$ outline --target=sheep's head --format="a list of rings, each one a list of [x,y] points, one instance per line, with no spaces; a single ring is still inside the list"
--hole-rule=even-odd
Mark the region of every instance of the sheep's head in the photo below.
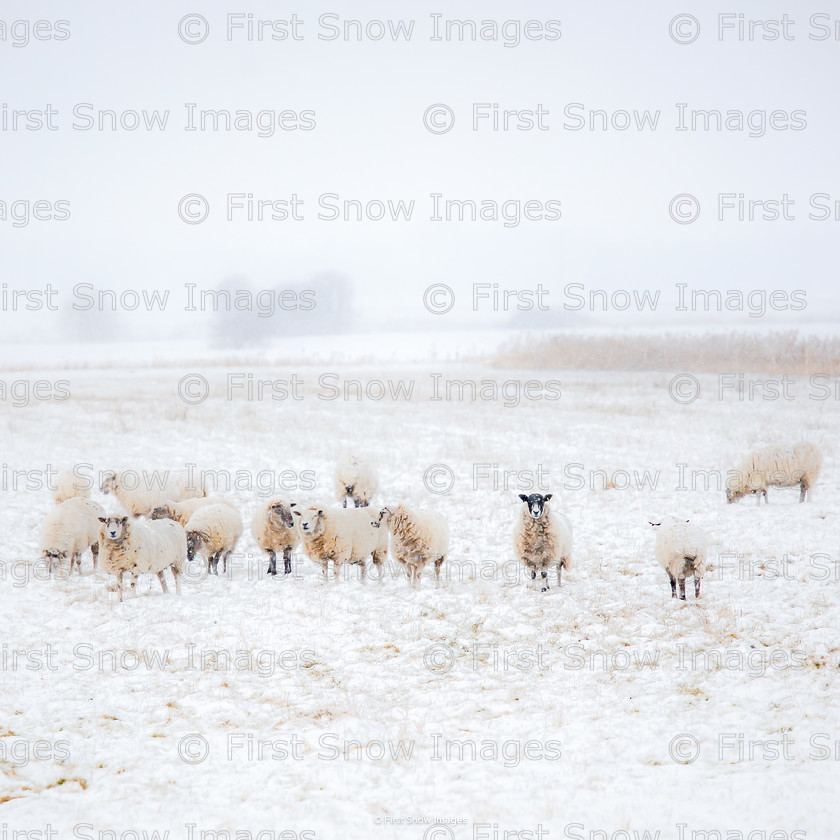
[[[108,494],[115,491],[116,485],[116,473],[112,471],[108,471],[103,474],[100,489],[103,494]]]
[[[528,511],[531,517],[535,520],[539,519],[543,514],[545,508],[545,504],[552,498],[552,494],[543,495],[538,493],[534,493],[529,495],[520,494],[519,498],[528,506]]]
[[[209,541],[209,535],[203,532],[196,530],[187,531],[187,560],[193,561],[196,555],[201,549],[204,543]]]
[[[372,527],[376,528],[380,528],[384,520],[387,528],[387,508],[384,508],[377,513],[371,513],[371,523]]]
[[[295,523],[291,508],[295,506],[292,502],[290,507],[281,501],[270,505],[269,510],[269,515],[278,520],[283,527],[288,528],[294,527]]]
[[[738,500],[747,494],[747,492],[754,494],[758,491],[752,489],[748,491],[740,490],[729,487],[726,488],[726,495],[727,503],[730,504]]]
[[[315,508],[308,508],[303,510],[294,510],[293,513],[298,517],[297,523],[303,533],[311,535],[317,535],[322,531],[324,510]]]
[[[150,519],[154,520],[163,519],[175,519],[175,515],[174,512],[169,505],[162,505],[154,508],[151,512]]]
[[[128,530],[128,516],[111,516],[109,517],[99,517],[99,520],[102,524],[100,530],[103,539],[113,542],[117,542],[122,540],[127,536]]]
[[[59,562],[66,558],[67,555],[66,552],[60,551],[55,551],[47,549],[44,549],[43,554],[44,559],[50,562],[50,565],[54,561]]]

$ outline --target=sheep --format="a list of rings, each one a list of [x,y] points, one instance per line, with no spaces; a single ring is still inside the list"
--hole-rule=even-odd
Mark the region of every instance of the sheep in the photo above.
[[[75,563],[81,575],[81,554],[90,547],[96,569],[99,549],[99,518],[104,516],[104,510],[99,504],[88,499],[69,498],[50,510],[43,523],[40,541],[40,547],[44,557],[47,561],[50,574],[52,574],[54,561],[59,563],[66,557],[70,557],[70,575]]]
[[[367,570],[365,562],[369,556],[379,572],[388,552],[388,534],[386,529],[381,528],[381,515],[355,508],[326,510],[316,507],[300,509],[295,505],[291,505],[300,530],[304,552],[313,562],[321,566],[324,579],[328,578],[329,560],[333,562],[334,579],[338,579],[339,569],[344,563],[359,564],[362,582],[366,580]]]
[[[367,461],[354,455],[346,455],[337,464],[334,475],[335,490],[339,501],[343,502],[343,507],[347,507],[348,498],[352,500],[355,507],[366,507],[377,490],[379,485],[378,475],[374,467]]]
[[[685,584],[687,576],[693,575],[695,587],[695,599],[700,597],[701,580],[706,571],[706,560],[708,540],[706,533],[688,520],[668,517],[662,520],[650,521],[650,525],[657,531],[655,547],[655,555],[658,562],[667,572],[671,586],[672,598],[677,598],[677,581],[679,581],[680,599],[686,601]]]
[[[128,572],[131,590],[135,590],[136,578],[145,573],[157,574],[164,593],[168,592],[164,573],[167,568],[171,568],[175,583],[176,594],[180,594],[180,575],[184,572],[187,543],[185,531],[179,523],[168,519],[144,522],[130,521],[128,516],[100,517],[100,543],[104,570],[116,576],[120,602],[124,596],[123,582],[124,574]]]
[[[808,442],[803,441],[790,445],[771,445],[752,451],[742,462],[734,473],[730,473],[726,483],[726,497],[729,504],[748,494],[757,494],[759,506],[762,496],[769,505],[768,486],[787,487],[800,485],[800,503],[811,499],[811,490],[818,477],[822,463],[822,454],[816,446]]]
[[[103,494],[114,493],[124,509],[136,517],[147,515],[155,508],[166,504],[168,500],[179,501],[190,498],[207,496],[200,477],[194,475],[189,469],[180,471],[146,472],[125,471],[117,472],[109,471],[104,474],[100,489]]]
[[[235,547],[243,531],[242,517],[239,511],[227,504],[222,503],[200,507],[190,518],[185,527],[187,540],[187,560],[192,561],[199,552],[204,553],[207,559],[209,573],[218,575],[218,560],[223,559],[223,573],[226,573],[228,559]]]
[[[195,511],[204,506],[216,504],[225,504],[235,509],[234,503],[222,497],[204,496],[205,497],[190,498],[179,501],[167,500],[164,504],[156,506],[151,512],[149,518],[154,519],[170,518],[185,526]]]
[[[518,496],[525,504],[514,532],[514,547],[517,558],[529,572],[535,587],[538,573],[541,579],[541,592],[546,592],[549,588],[547,568],[556,564],[558,586],[561,585],[562,569],[570,569],[573,537],[572,525],[565,515],[549,508],[548,504],[553,494],[544,494],[534,493],[529,495],[522,494]]]
[[[270,556],[267,574],[276,575],[276,552],[282,552],[284,563],[284,576],[291,573],[291,553],[300,542],[300,536],[291,509],[291,503],[284,499],[274,498],[259,507],[255,512],[252,520],[251,531],[257,544]]]
[[[383,508],[380,515],[385,521],[391,536],[390,550],[392,557],[405,568],[409,580],[413,587],[419,586],[419,576],[427,562],[434,561],[436,585],[439,584],[441,566],[445,559],[449,544],[449,529],[446,519],[439,513],[399,505],[392,508]]]
[[[55,486],[51,490],[53,499],[57,505],[71,498],[81,498],[86,499],[90,498],[91,481],[84,477],[77,475],[74,469],[66,469],[57,473]]]

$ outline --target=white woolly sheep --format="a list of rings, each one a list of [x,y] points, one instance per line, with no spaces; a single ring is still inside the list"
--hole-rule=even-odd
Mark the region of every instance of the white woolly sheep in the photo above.
[[[130,521],[128,516],[100,517],[100,544],[102,555],[102,566],[105,571],[116,576],[120,602],[124,599],[123,580],[125,572],[129,575],[130,587],[134,591],[137,577],[143,573],[157,574],[164,593],[168,592],[164,573],[167,568],[171,568],[175,583],[176,594],[180,594],[180,576],[184,571],[187,542],[183,527],[175,521],[166,519],[157,521],[141,522]]]
[[[124,509],[136,517],[149,514],[156,507],[165,505],[168,500],[179,501],[190,498],[207,496],[200,476],[189,470],[140,472],[127,470],[119,472],[105,472],[100,490],[105,494],[114,493]]]
[[[364,459],[351,454],[345,456],[338,462],[334,475],[335,490],[339,501],[343,502],[343,507],[347,507],[348,498],[352,499],[355,507],[366,507],[377,490],[379,485],[379,480],[377,472],[371,464]]]
[[[541,592],[549,590],[548,568],[556,565],[558,586],[561,585],[562,569],[570,569],[573,535],[572,525],[565,515],[549,508],[548,503],[552,497],[551,493],[545,495],[534,493],[529,495],[520,494],[519,498],[525,503],[526,507],[521,509],[520,518],[514,533],[514,545],[516,556],[529,572],[535,587],[538,573],[541,579]]]
[[[387,555],[388,545],[388,534],[386,529],[382,528],[380,515],[356,508],[327,510],[315,507],[300,509],[295,505],[291,505],[301,533],[303,550],[313,562],[320,565],[325,579],[328,575],[329,560],[333,562],[334,577],[337,581],[340,567],[345,563],[360,565],[362,581],[366,580],[367,569],[365,562],[369,556],[377,569],[381,580],[381,566]]]
[[[269,556],[268,574],[276,575],[276,552],[282,552],[284,563],[284,574],[288,575],[292,572],[291,559],[293,550],[300,542],[300,535],[296,527],[291,508],[292,503],[285,499],[275,498],[257,508],[252,519],[251,532],[256,542]]]
[[[672,598],[677,598],[677,582],[679,582],[680,599],[686,600],[685,585],[687,576],[694,575],[695,597],[700,597],[701,578],[705,575],[708,537],[702,529],[686,520],[669,517],[662,520],[649,522],[657,532],[655,547],[655,555],[658,562],[667,572],[671,586]]]
[[[234,503],[222,497],[206,496],[204,497],[190,498],[179,501],[167,500],[164,504],[157,506],[152,510],[149,518],[154,519],[170,518],[185,527],[191,516],[201,507],[218,504],[224,504],[236,509]]]
[[[69,556],[71,574],[75,562],[81,574],[81,554],[90,547],[96,569],[99,549],[99,518],[104,516],[104,510],[99,504],[88,499],[70,498],[50,510],[43,523],[39,546],[48,564],[50,574],[53,570],[53,562],[59,562]]]
[[[757,494],[759,506],[763,495],[765,502],[769,503],[767,491],[768,486],[787,487],[800,485],[800,503],[811,498],[811,490],[818,477],[822,463],[822,454],[816,446],[804,441],[789,445],[771,445],[753,451],[744,459],[736,470],[728,476],[726,486],[726,496],[729,504],[748,494]]]
[[[207,559],[209,573],[218,575],[218,560],[223,559],[223,573],[226,572],[228,560],[244,530],[240,512],[226,503],[200,507],[193,513],[185,527],[187,539],[187,560],[192,561],[198,553],[203,553]]]
[[[383,508],[379,515],[384,518],[391,536],[390,547],[391,556],[405,568],[410,584],[418,587],[420,574],[427,563],[434,561],[436,584],[439,583],[441,566],[445,559],[449,544],[449,529],[446,519],[439,513],[399,505],[392,508]]]
[[[81,498],[86,499],[90,497],[91,487],[92,485],[90,479],[83,476],[77,475],[74,469],[67,469],[59,472],[56,477],[56,481],[55,485],[52,489],[52,497],[56,504],[60,504],[65,501],[72,498]]]

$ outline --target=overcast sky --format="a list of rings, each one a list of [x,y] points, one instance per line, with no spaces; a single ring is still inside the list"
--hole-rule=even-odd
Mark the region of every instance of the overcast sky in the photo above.
[[[184,314],[187,283],[206,289],[239,276],[258,289],[305,286],[308,277],[326,272],[342,273],[356,286],[354,307],[372,322],[478,326],[494,322],[492,297],[472,308],[473,283],[533,294],[509,299],[509,309],[536,300],[572,324],[634,323],[634,313],[577,311],[577,296],[595,289],[659,289],[658,322],[679,324],[676,283],[702,289],[781,290],[797,312],[768,310],[763,321],[827,320],[837,315],[840,181],[837,150],[840,25],[822,13],[830,4],[756,2],[725,6],[671,2],[393,4],[159,3],[76,2],[3,3],[0,57],[3,85],[0,253],[4,291],[57,289],[52,301],[64,310],[79,300],[73,287],[170,290],[166,318],[202,333],[205,320]],[[347,200],[414,203],[411,221],[324,219]],[[251,129],[189,131],[189,102],[198,127],[202,109],[254,115]],[[249,221],[244,206],[227,218],[231,194],[251,195],[302,217]],[[128,127],[144,112],[168,112],[165,129],[87,128],[102,109],[116,111]],[[23,318],[6,296],[0,313],[6,338],[54,323],[49,312]],[[443,316],[423,309],[424,289],[442,283],[454,292],[453,308]],[[446,202],[470,200],[497,220],[446,221]],[[475,131],[471,122],[477,102],[515,111],[508,131],[494,129],[488,106]],[[732,128],[691,130],[692,110],[719,110]],[[768,202],[743,222],[724,194]],[[458,40],[464,22],[475,21],[478,40]],[[357,42],[357,26],[342,34],[346,21],[362,21],[369,37]],[[651,112],[645,129],[636,128],[634,112]],[[58,130],[26,128],[48,119]],[[607,131],[594,109],[610,114]],[[403,32],[392,42],[388,21]],[[138,314],[126,314],[127,323],[145,323]]]

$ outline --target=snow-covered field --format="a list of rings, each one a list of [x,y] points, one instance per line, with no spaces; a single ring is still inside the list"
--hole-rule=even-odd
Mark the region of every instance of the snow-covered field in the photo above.
[[[274,840],[348,837],[417,840],[662,837],[830,838],[839,836],[835,793],[840,777],[840,484],[836,444],[838,402],[810,399],[802,382],[792,400],[717,398],[715,376],[700,375],[700,398],[682,406],[668,396],[672,374],[503,371],[481,364],[399,358],[389,364],[276,365],[269,355],[243,354],[242,365],[177,365],[139,351],[116,362],[78,366],[59,355],[1,371],[8,391],[0,406],[4,446],[0,522],[3,704],[0,714],[0,810],[5,840],[26,829],[28,840],[71,837],[132,838],[141,830],[191,840],[210,830]],[[390,565],[383,580],[360,584],[356,571],[326,585],[308,560],[296,552],[293,576],[273,579],[247,530],[226,577],[208,579],[197,560],[180,597],[163,594],[153,577],[141,580],[140,595],[118,604],[109,578],[84,557],[82,576],[45,578],[37,553],[38,531],[52,500],[37,484],[47,467],[172,468],[193,464],[228,475],[245,520],[271,491],[331,502],[331,466],[345,448],[371,453],[379,465],[384,487],[377,501],[427,506],[447,514],[454,539],[439,589],[428,570],[417,592]],[[746,499],[732,506],[694,470],[724,473],[755,445],[804,438],[821,445],[826,460],[811,503],[798,505],[798,491],[771,489],[769,507]],[[519,493],[541,489],[550,489],[575,526],[575,567],[543,596],[529,589],[513,558],[511,540]],[[689,516],[712,533],[714,566],[699,601],[673,602],[665,573],[655,564],[649,518],[670,512]],[[15,405],[8,388],[14,380],[66,380],[70,398]],[[498,384],[476,400],[431,393],[433,383],[467,379]],[[350,379],[366,383],[366,397],[327,398]],[[415,383],[411,400],[379,395],[398,380]],[[117,502],[93,493],[110,510]]]

